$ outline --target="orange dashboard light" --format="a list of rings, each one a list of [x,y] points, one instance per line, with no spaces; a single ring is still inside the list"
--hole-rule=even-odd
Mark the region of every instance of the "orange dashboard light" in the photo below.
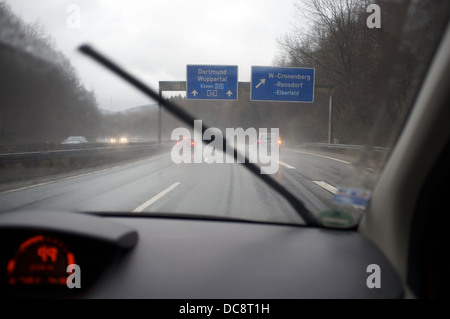
[[[21,243],[13,258],[9,260],[6,266],[6,270],[8,277],[8,281],[9,285],[47,285],[49,284],[66,285],[66,270],[68,265],[76,264],[74,252],[73,254],[60,239],[53,237],[48,237],[42,234],[28,238]]]
[[[43,262],[46,262],[48,258],[53,262],[56,262],[58,253],[58,248],[45,245],[41,245],[37,250],[37,253],[40,258],[41,258]]]
[[[11,275],[13,272],[15,268],[15,265],[16,263],[14,259],[12,259],[8,262],[7,269],[8,275]]]
[[[68,254],[67,252],[67,261],[68,265],[75,264],[75,258],[73,253],[69,252]]]
[[[40,241],[44,241],[44,239],[43,235],[38,235],[33,237],[32,237],[27,240],[21,244],[19,249],[20,251],[24,251],[27,247],[35,243]]]

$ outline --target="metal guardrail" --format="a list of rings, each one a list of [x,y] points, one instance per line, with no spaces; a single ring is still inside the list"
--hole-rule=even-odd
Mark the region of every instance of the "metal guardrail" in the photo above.
[[[363,145],[355,145],[339,144],[317,143],[306,143],[299,146],[302,148],[308,149],[315,148],[340,149],[356,150],[360,150],[381,152],[389,152],[392,150],[391,148],[375,146]]]
[[[151,153],[159,149],[167,148],[169,146],[167,145],[150,144],[144,143],[143,144],[131,145],[123,145],[111,146],[74,148],[53,150],[31,151],[7,153],[0,154],[0,164],[4,164],[13,162],[28,161],[39,161],[69,158],[89,158],[102,157],[115,154],[123,154],[136,155],[146,153]]]
[[[0,187],[9,183],[24,180],[30,180],[60,173],[66,173],[72,170],[87,169],[114,164],[121,162],[143,158],[154,155],[162,154],[173,146],[169,143],[162,144],[140,143],[137,145],[121,145],[113,146],[83,145],[78,148],[66,149],[44,150],[26,151],[0,154]]]
[[[42,143],[9,145],[5,144],[0,145],[0,154],[25,153],[38,152],[55,151],[76,150],[80,150],[98,148],[103,148],[121,146],[155,145],[158,143],[154,141],[148,142],[131,142],[124,144],[116,143],[118,144],[104,143],[90,143],[72,144],[50,143]]]

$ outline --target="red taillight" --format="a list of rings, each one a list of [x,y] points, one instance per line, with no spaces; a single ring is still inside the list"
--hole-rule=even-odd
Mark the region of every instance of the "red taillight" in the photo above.
[[[191,141],[191,145],[194,145],[194,143],[195,142]]]
[[[258,140],[258,144],[262,143],[261,142],[261,140]]]
[[[280,138],[278,141],[278,144],[282,144],[282,142]]]

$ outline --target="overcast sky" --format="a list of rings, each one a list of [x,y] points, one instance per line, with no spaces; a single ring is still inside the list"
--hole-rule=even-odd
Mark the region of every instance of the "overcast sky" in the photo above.
[[[186,81],[186,64],[202,64],[239,65],[239,81],[250,81],[250,69],[252,65],[272,65],[279,52],[277,40],[299,24],[299,16],[294,6],[295,0],[113,0],[7,0],[16,14],[29,24],[38,21],[53,38],[58,48],[68,56],[86,87],[95,90],[100,107],[116,111],[150,103],[148,98],[139,93],[77,51],[79,45],[87,43],[93,46],[110,57],[156,89],[159,81]]]

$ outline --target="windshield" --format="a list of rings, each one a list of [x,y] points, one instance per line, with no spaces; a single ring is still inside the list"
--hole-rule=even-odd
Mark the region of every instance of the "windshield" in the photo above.
[[[342,0],[214,1],[48,1],[0,0],[0,211],[31,209],[37,208],[88,212],[155,213],[180,214],[333,227],[354,227],[369,206],[371,194],[406,120],[447,22],[450,6],[449,1],[346,1]]]

